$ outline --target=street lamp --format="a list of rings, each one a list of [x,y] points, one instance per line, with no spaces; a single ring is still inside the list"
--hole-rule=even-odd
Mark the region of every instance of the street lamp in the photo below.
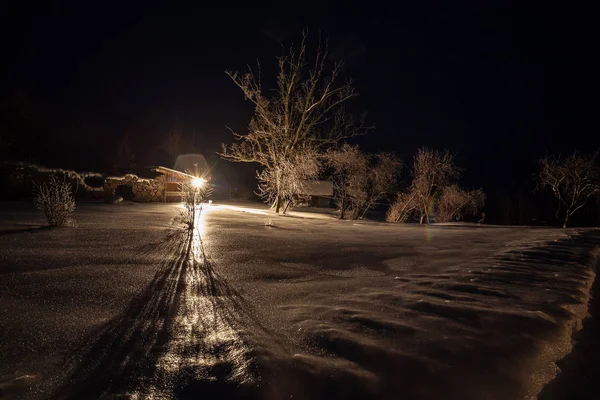
[[[205,185],[206,181],[206,180],[202,178],[196,177],[197,178],[193,178],[191,182],[193,187],[197,188],[201,188]]]

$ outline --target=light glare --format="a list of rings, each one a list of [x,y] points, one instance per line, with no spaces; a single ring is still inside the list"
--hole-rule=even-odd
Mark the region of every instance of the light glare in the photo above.
[[[206,180],[202,178],[200,178],[196,177],[198,178],[193,178],[191,183],[194,187],[199,188],[203,187],[206,182]]]

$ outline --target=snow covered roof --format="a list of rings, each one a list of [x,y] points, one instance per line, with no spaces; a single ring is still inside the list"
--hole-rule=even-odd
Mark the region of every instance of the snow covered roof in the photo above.
[[[153,169],[153,170],[157,172],[169,175],[177,175],[183,178],[186,178],[191,179],[195,178],[194,176],[180,171],[165,167],[161,166],[159,166]]]
[[[323,196],[325,197],[333,195],[333,186],[332,181],[322,180],[317,181],[307,182],[307,187],[306,194],[314,196]]]

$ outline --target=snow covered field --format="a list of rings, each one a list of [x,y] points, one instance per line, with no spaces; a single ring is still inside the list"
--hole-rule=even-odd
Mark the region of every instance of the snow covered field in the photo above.
[[[169,226],[179,206],[160,204],[79,205],[75,216],[79,227],[54,230],[39,228],[40,219],[30,205],[2,202],[0,209],[0,394],[4,398],[202,398],[255,398],[278,399],[360,398],[409,399],[506,399],[533,398],[558,373],[555,363],[571,350],[571,335],[585,317],[600,238],[600,231],[448,225],[422,226],[272,216],[263,209],[213,204],[203,212],[197,231],[188,234]]]

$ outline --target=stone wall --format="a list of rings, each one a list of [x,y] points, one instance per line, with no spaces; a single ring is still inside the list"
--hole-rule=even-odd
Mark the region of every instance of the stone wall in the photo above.
[[[122,177],[107,177],[104,184],[104,192],[106,197],[109,198],[114,197],[116,188],[122,185],[131,185],[134,196],[133,200],[140,202],[158,202],[163,201],[163,194],[165,182],[165,176],[161,175],[154,179],[144,179],[132,174],[129,174]]]
[[[94,192],[93,188],[87,185],[84,180],[84,176],[100,176],[102,175],[92,173],[80,174],[74,171],[59,169],[52,169],[32,164],[16,162],[2,162],[0,165],[0,197],[12,198],[31,197],[36,186],[48,183],[53,176],[58,178],[59,180],[68,182],[71,186],[73,195],[79,198],[92,196]]]

